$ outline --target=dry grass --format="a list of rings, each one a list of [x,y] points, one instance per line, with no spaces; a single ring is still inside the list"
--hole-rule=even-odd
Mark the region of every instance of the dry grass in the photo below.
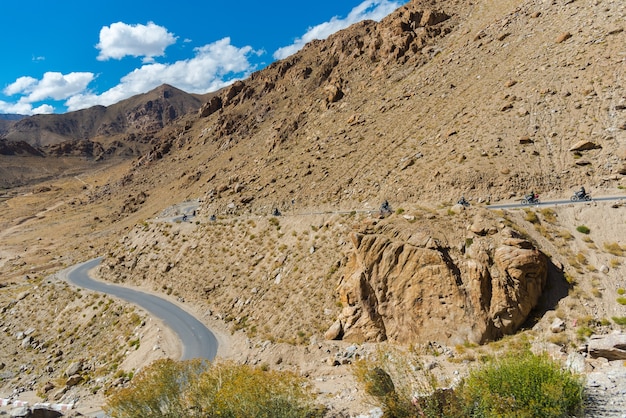
[[[614,242],[605,242],[603,245],[604,250],[613,255],[621,257],[625,254],[623,249],[618,243]]]

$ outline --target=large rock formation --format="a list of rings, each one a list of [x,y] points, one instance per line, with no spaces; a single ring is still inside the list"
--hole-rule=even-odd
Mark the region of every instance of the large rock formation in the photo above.
[[[439,225],[431,231],[422,231],[420,222],[411,224],[400,219],[383,220],[377,225],[370,225],[352,236],[353,250],[338,289],[344,308],[337,321],[326,334],[327,338],[354,341],[380,341],[388,339],[402,343],[420,343],[435,341],[456,344],[466,342],[482,343],[515,332],[538,302],[547,278],[547,258],[528,241],[487,212],[477,214],[471,225],[455,235],[455,225]]]

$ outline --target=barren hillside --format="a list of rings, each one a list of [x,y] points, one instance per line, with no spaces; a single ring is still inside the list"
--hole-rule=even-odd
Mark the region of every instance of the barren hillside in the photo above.
[[[494,211],[488,204],[519,199],[532,188],[545,200],[566,199],[582,184],[594,195],[624,196],[626,165],[626,4],[620,1],[562,1],[520,0],[467,2],[463,1],[412,1],[380,22],[364,22],[306,46],[302,51],[216,93],[200,109],[172,121],[154,133],[141,157],[118,164],[91,165],[87,171],[27,189],[13,190],[0,202],[2,295],[5,350],[19,353],[13,330],[30,311],[26,303],[13,303],[20,290],[50,292],[45,276],[61,268],[102,254],[101,278],[147,289],[176,299],[231,339],[220,355],[279,369],[296,369],[315,380],[328,404],[342,402],[346,414],[367,411],[343,364],[354,345],[363,355],[377,346],[437,344],[453,366],[441,368],[442,376],[479,356],[482,350],[498,350],[514,333],[563,357],[578,352],[590,333],[605,334],[622,330],[623,306],[626,208],[617,201]],[[16,362],[5,364],[6,386],[25,385]],[[113,384],[112,369],[99,384],[86,382],[85,389],[99,395]],[[34,347],[24,361],[40,364],[48,353]],[[55,368],[32,379],[34,389],[60,372]],[[377,209],[387,199],[392,212],[381,219]],[[462,194],[472,202],[468,210],[453,204]],[[185,201],[192,201],[187,222],[179,219]],[[41,319],[36,329],[61,325]],[[552,332],[553,321],[562,320],[564,329]],[[76,332],[98,333],[80,323]],[[588,358],[587,370],[602,364]],[[470,355],[467,347],[483,343]]]

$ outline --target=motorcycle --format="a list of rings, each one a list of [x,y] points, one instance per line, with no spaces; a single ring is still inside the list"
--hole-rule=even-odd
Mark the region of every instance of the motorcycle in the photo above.
[[[591,201],[592,199],[590,194],[588,193],[584,193],[584,194],[580,192],[576,192],[575,194],[571,196],[570,200],[574,202],[575,201]]]
[[[465,207],[470,207],[470,203],[466,200],[463,198],[462,198],[458,200],[457,204],[461,205]]]
[[[530,205],[539,204],[540,202],[538,195],[534,194],[536,195],[529,195],[524,198],[521,202],[522,205]]]

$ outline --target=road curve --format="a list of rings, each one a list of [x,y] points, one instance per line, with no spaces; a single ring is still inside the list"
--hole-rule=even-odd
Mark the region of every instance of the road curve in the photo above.
[[[88,272],[99,264],[103,258],[99,257],[72,267],[68,269],[67,276],[68,281],[76,286],[108,294],[125,300],[143,308],[156,317],[160,319],[174,332],[178,335],[183,347],[181,360],[186,360],[194,358],[213,360],[217,353],[218,342],[214,334],[203,324],[194,317],[178,306],[166,300],[154,295],[116,285],[94,280],[89,276]]]

